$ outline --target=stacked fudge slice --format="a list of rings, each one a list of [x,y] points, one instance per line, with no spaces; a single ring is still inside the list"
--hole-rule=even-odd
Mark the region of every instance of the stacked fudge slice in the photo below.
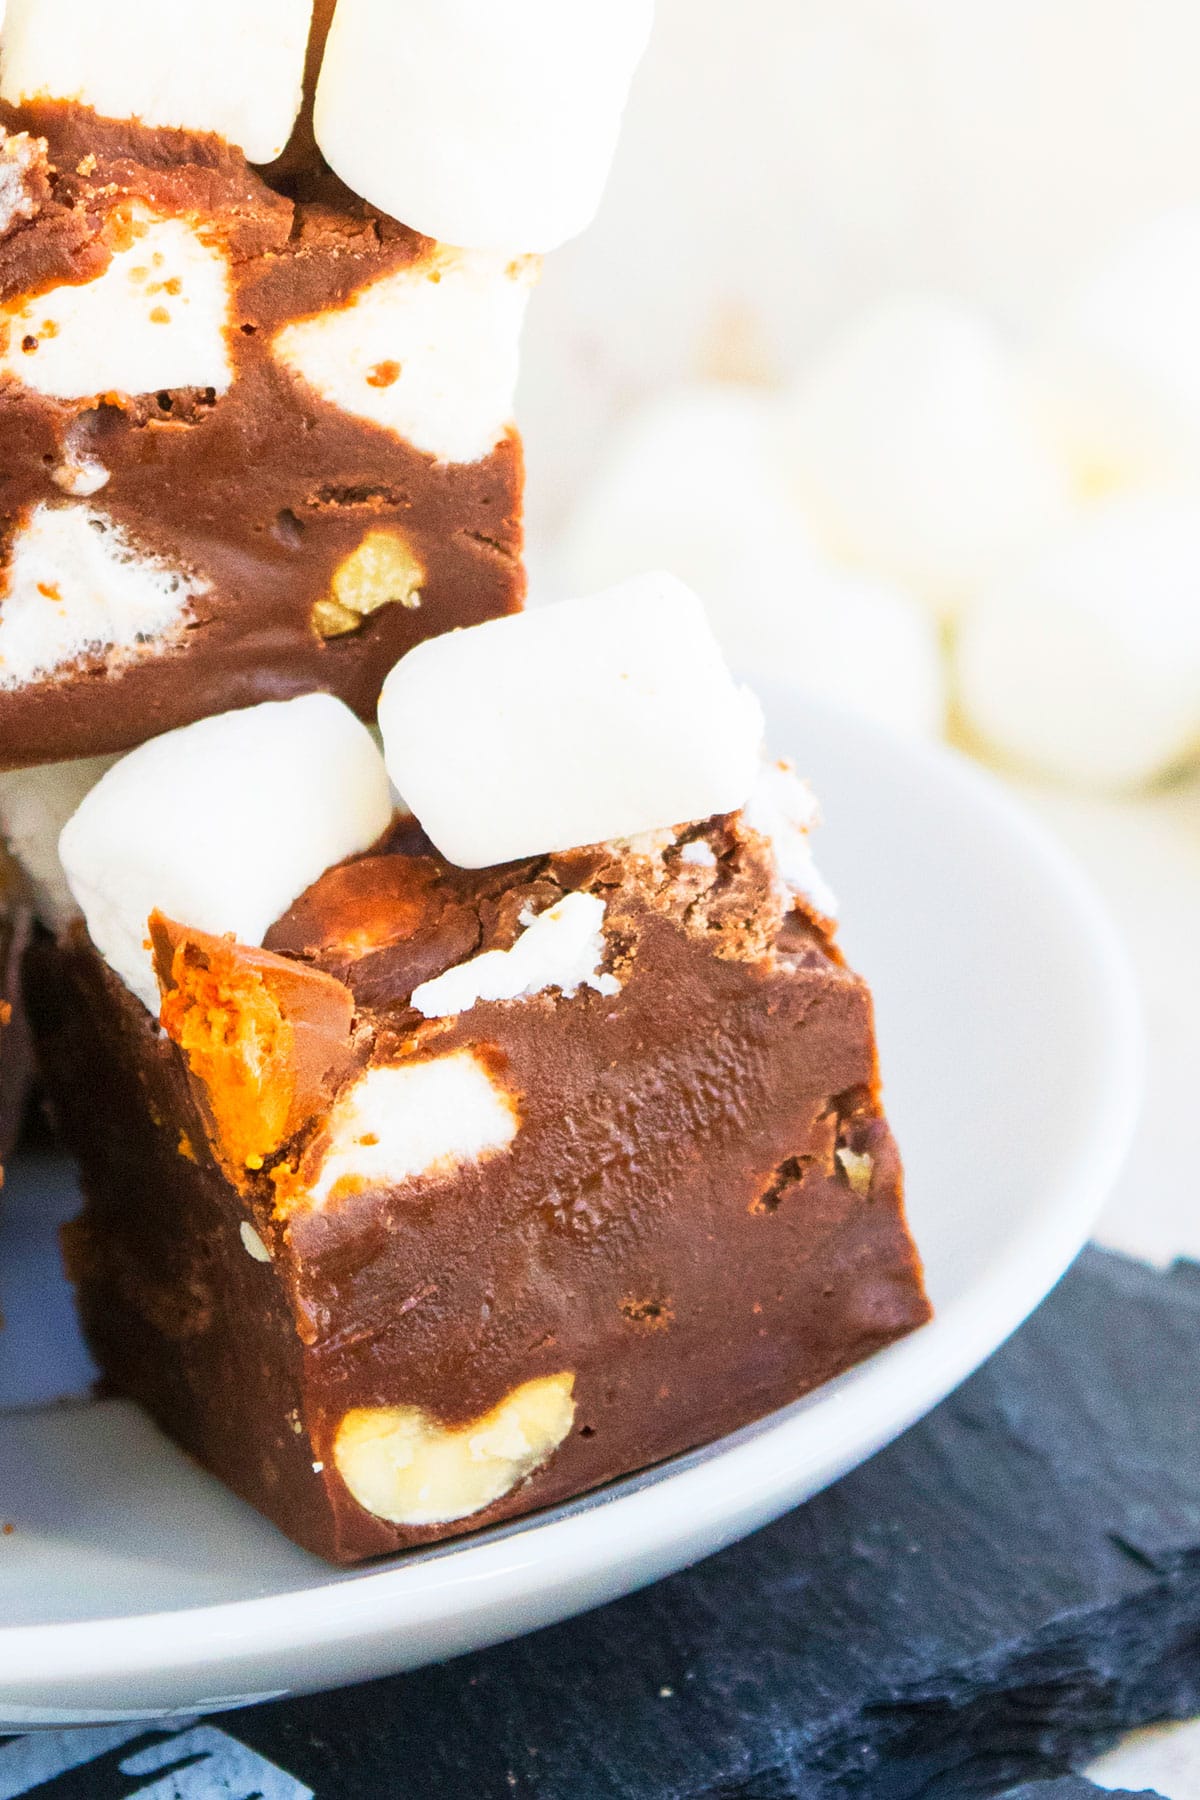
[[[215,710],[322,688],[369,717],[385,673],[405,649],[429,634],[516,609],[522,599],[520,445],[510,422],[520,326],[537,258],[505,249],[447,247],[365,202],[314,159],[270,181],[246,159],[273,155],[285,141],[299,100],[309,4],[215,5],[78,7],[73,0],[12,0],[0,45],[0,330],[0,501],[5,589],[0,625],[0,762],[11,767],[115,751]],[[94,106],[55,97],[80,91]],[[136,117],[104,116],[123,103]]]
[[[222,710],[316,690],[335,694],[370,719],[386,671],[420,638],[518,609],[523,598],[521,448],[510,419],[519,334],[539,255],[583,227],[598,201],[628,82],[648,33],[652,0],[522,0],[515,6],[418,0],[112,0],[0,0],[0,825],[56,924],[52,832],[113,755],[165,730]],[[0,1000],[0,1118],[17,1108],[24,1079],[20,1019],[7,1028],[8,988]],[[23,931],[21,882],[0,879],[0,919],[15,944]]]
[[[903,1212],[900,1162],[881,1108],[870,996],[834,943],[831,901],[808,850],[815,805],[788,767],[764,761],[758,704],[729,677],[696,598],[666,575],[521,614],[516,443],[506,417],[528,259],[579,227],[595,202],[648,9],[639,0],[446,7],[443,0],[341,0],[307,43],[316,105],[294,134],[310,9],[291,0],[86,10],[74,0],[9,0],[0,88],[12,111],[0,187],[11,268],[0,433],[10,435],[7,584],[0,598],[0,820],[40,923],[23,960],[26,1003],[53,1112],[82,1169],[85,1204],[65,1243],[87,1333],[108,1389],[136,1398],[177,1442],[308,1549],[344,1562],[472,1530],[594,1488],[761,1417],[922,1322],[929,1311]],[[234,69],[212,45],[240,19],[244,56]],[[197,34],[185,71],[173,59],[181,19]],[[130,88],[135,47],[156,79]],[[275,159],[264,183],[243,154]]]

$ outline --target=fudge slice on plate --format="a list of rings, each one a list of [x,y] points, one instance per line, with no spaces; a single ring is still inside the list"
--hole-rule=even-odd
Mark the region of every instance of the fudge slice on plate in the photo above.
[[[843,961],[807,845],[812,799],[786,768],[760,763],[761,720],[751,697],[731,683],[692,597],[660,579],[477,628],[413,651],[390,679],[380,714],[392,774],[422,813],[391,818],[386,774],[368,735],[331,700],[308,698],[203,722],[140,748],[101,779],[62,835],[63,863],[87,920],[39,942],[29,960],[29,995],[55,1108],[83,1167],[86,1210],[67,1238],[89,1340],[110,1386],[139,1400],[176,1440],[306,1547],[343,1562],[442,1538],[557,1502],[716,1437],[794,1399],[928,1317],[918,1258],[904,1224],[900,1159],[882,1111],[869,991]],[[447,744],[413,722],[414,694],[457,722]]]

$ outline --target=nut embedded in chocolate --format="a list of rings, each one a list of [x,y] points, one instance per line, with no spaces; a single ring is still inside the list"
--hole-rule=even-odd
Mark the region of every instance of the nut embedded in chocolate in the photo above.
[[[369,531],[355,551],[334,571],[329,595],[313,604],[313,625],[322,637],[332,637],[359,629],[370,616],[386,605],[398,604],[413,610],[421,605],[420,587],[425,573],[402,534],[391,530]]]

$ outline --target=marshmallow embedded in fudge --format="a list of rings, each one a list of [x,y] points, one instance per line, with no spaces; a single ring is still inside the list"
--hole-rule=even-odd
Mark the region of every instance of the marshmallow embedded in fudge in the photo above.
[[[419,260],[362,288],[344,306],[287,324],[274,338],[273,351],[278,360],[326,401],[398,435],[420,450],[445,462],[473,462],[492,451],[511,425],[520,336],[528,295],[538,273],[537,259],[448,250],[436,244]]]
[[[471,1049],[460,1049],[446,1055],[370,1068],[336,1101],[327,1123],[328,1141],[307,1196],[318,1207],[334,1195],[367,1187],[392,1186],[449,1170],[509,1147],[519,1128],[518,1104]]]
[[[1200,748],[1200,505],[1194,501],[1145,496],[1109,502],[1048,547],[1029,567],[989,589],[962,624],[957,643],[957,673],[962,713],[981,738],[1006,759],[1085,786],[1123,790],[1151,780]]]
[[[527,251],[550,250],[584,229],[600,204],[630,82],[648,39],[654,0],[397,0],[338,0],[317,88],[314,123],[317,142],[332,168],[351,188],[417,231],[450,244]]]
[[[315,694],[211,717],[153,739],[121,759],[94,787],[61,833],[59,851],[68,882],[100,955],[153,1013],[159,1010],[158,985],[148,941],[148,918],[155,910],[184,925],[258,946],[272,922],[329,866],[375,843],[393,816],[386,769],[369,733],[342,703],[327,695]]]
[[[126,661],[156,654],[182,631],[194,600],[209,590],[206,579],[183,571],[140,546],[108,515],[80,502],[37,506],[10,539],[6,591],[0,611],[0,691],[38,681],[97,654]]]
[[[86,795],[116,759],[110,756],[76,760],[0,773],[0,836],[27,879],[37,917],[55,932],[64,928],[79,914],[59,859],[58,842],[62,829]]]
[[[313,7],[309,0],[90,0],[10,0],[0,48],[0,98],[14,105],[41,100],[73,101],[109,118],[138,120],[146,125],[215,133],[240,148],[251,162],[269,162],[283,151],[300,109],[305,55]]]
[[[508,951],[489,950],[415,987],[409,1003],[427,1018],[451,1016],[467,1011],[481,1000],[496,1001],[523,998],[557,987],[568,999],[584,986],[611,996],[620,990],[617,978],[599,971],[606,949],[603,933],[605,901],[599,896],[575,891],[534,917],[521,914],[522,932]]]
[[[233,375],[226,334],[230,305],[230,270],[227,256],[186,219],[157,216],[141,204],[130,211],[128,234],[101,274],[89,281],[59,286],[29,298],[19,297],[0,310],[0,374],[55,399],[99,399],[114,393],[133,396],[165,389],[195,387],[225,393]]]
[[[432,841],[447,859],[470,869],[637,834],[738,809],[749,795],[757,774],[763,722],[756,699],[732,681],[697,597],[671,575],[645,574],[604,592],[455,632],[418,646],[397,664],[384,686],[378,710],[389,773]]]
[[[837,338],[800,381],[790,399],[780,440],[796,493],[832,551],[871,573],[910,589],[940,612],[955,612],[1000,561],[1018,555],[1058,521],[1067,503],[1066,482],[1001,342],[978,315],[948,299],[918,294],[895,299],[869,313]]]

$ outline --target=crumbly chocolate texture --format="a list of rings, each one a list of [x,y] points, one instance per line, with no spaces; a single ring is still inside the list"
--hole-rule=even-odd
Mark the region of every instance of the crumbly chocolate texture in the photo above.
[[[161,1031],[78,932],[34,946],[26,986],[59,1123],[83,1164],[86,1210],[66,1239],[87,1333],[109,1387],[138,1399],[181,1445],[308,1548],[343,1563],[456,1534],[562,1500],[718,1436],[792,1400],[925,1320],[929,1310],[903,1213],[901,1164],[880,1105],[870,996],[819,922],[780,892],[768,844],[730,816],[701,828],[714,864],[682,857],[679,841],[579,852],[476,873],[446,866],[409,820],[373,853],[330,870],[251,951],[156,918],[154,940],[168,1000]],[[489,1153],[435,1162],[411,1180],[342,1181],[316,1196],[338,1116],[368,1073],[443,1066],[465,1059],[511,1104],[513,1123]],[[509,948],[531,916],[578,890],[605,900],[603,961],[619,992],[549,990],[428,1020],[409,1004],[413,987],[485,950]],[[415,1499],[407,1473],[414,1459],[428,1479]]]
[[[0,110],[10,135],[0,147],[0,301],[90,280],[105,270],[139,204],[162,216],[203,220],[208,237],[229,251],[233,289],[229,342],[235,377],[227,391],[181,389],[85,404],[46,397],[12,380],[0,383],[0,561],[37,504],[65,501],[54,472],[98,461],[109,475],[94,501],[141,550],[209,582],[209,591],[192,598],[183,630],[151,654],[95,654],[25,685],[0,686],[0,768],[117,751],[207,714],[317,689],[335,693],[370,718],[384,674],[405,651],[425,637],[518,609],[523,597],[521,443],[512,431],[475,463],[441,463],[389,431],[331,405],[288,374],[269,353],[270,338],[282,323],[341,306],[364,285],[433,253],[430,242],[367,206],[326,173],[283,174],[276,192],[219,138],[103,120],[83,108],[47,103]],[[358,617],[339,602],[335,574],[371,531],[400,534],[421,574],[395,600]]]

